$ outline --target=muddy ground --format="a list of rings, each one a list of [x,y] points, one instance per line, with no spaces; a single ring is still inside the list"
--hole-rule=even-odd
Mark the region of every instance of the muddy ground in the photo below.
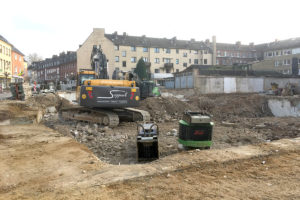
[[[189,96],[184,98],[164,97],[150,98],[142,102],[140,109],[149,110],[153,121],[159,125],[160,129],[159,141],[160,159],[149,163],[137,164],[136,159],[136,124],[132,122],[121,122],[120,126],[113,128],[106,127],[96,124],[69,121],[63,120],[56,111],[68,104],[53,94],[32,97],[25,102],[7,101],[0,101],[1,122],[16,119],[23,119],[9,122],[14,124],[0,125],[0,199],[299,199],[300,168],[299,151],[300,123],[298,118],[289,117],[283,118],[274,117],[266,106],[267,96],[251,94]],[[197,110],[210,114],[215,125],[213,135],[213,145],[211,150],[196,150],[184,151],[178,147],[178,122],[185,110]],[[42,112],[44,118],[40,124],[34,121],[37,112]],[[27,115],[31,119],[27,121],[22,121]]]
[[[204,112],[212,116],[212,120],[215,124],[213,132],[213,142],[212,149],[219,149],[242,145],[253,144],[275,140],[282,138],[291,138],[300,137],[300,122],[298,118],[290,117],[283,118],[273,117],[267,106],[267,97],[262,95],[254,94],[233,94],[229,95],[204,95],[200,97],[191,96],[186,98],[160,97],[149,98],[141,102],[140,109],[146,110],[150,113],[152,121],[158,124],[160,130],[159,141],[159,147],[160,157],[164,157],[181,151],[182,149],[178,147],[178,122],[181,118],[184,111],[188,110]],[[136,123],[130,122],[121,122],[119,126],[115,128],[104,127],[100,125],[81,122],[68,121],[61,118],[58,113],[51,113],[47,112],[45,116],[44,124],[49,127],[54,129],[66,136],[69,136],[84,144],[102,161],[112,164],[134,164],[137,162],[136,155],[136,136],[137,132]]]

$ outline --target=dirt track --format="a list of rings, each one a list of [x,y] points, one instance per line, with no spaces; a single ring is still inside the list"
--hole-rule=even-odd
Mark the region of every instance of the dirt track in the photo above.
[[[145,198],[149,199],[181,199],[185,198],[192,199],[206,198],[213,199],[219,198],[238,199],[299,199],[300,169],[299,161],[300,145],[299,139],[281,141],[253,146],[247,146],[232,148],[224,150],[191,151],[173,155],[148,164],[138,165],[108,165],[100,161],[84,146],[67,137],[63,137],[59,134],[44,126],[28,125],[15,126],[11,132],[11,126],[1,126],[0,131],[1,135],[0,144],[1,159],[0,170],[0,199],[18,199],[22,198],[37,199],[137,199]],[[125,179],[130,181],[118,182]]]

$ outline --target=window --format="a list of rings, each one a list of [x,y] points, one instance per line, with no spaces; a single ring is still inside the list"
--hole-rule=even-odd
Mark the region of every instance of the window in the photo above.
[[[154,60],[155,63],[160,63],[160,59],[159,58],[155,58],[155,62]]]
[[[14,57],[15,59],[16,60],[17,60],[17,56],[16,53]]]
[[[122,57],[126,57],[126,51],[122,51]]]
[[[163,58],[163,62],[166,63],[170,63],[171,61],[171,59],[169,58]]]
[[[143,50],[143,52],[148,52],[148,48],[144,47]]]
[[[189,59],[189,64],[191,64],[191,59]]]
[[[160,49],[158,48],[154,48],[154,52],[157,53],[161,52],[160,51]]]
[[[170,54],[171,52],[171,50],[170,49],[166,49],[166,53]]]
[[[176,59],[176,64],[179,64],[179,59]]]
[[[183,54],[183,57],[187,57],[187,53],[185,51]]]
[[[144,62],[148,62],[148,57],[143,57]]]
[[[0,45],[0,53],[2,53],[2,45]]]
[[[136,51],[136,47],[135,46],[131,46],[131,51],[135,51],[134,52]]]
[[[22,57],[20,55],[19,59],[20,63],[22,61]]]
[[[187,67],[187,63],[183,63],[183,66],[186,67]]]
[[[117,52],[119,49],[119,45],[115,45],[114,48]]]
[[[179,54],[179,49],[176,49],[176,54]]]
[[[284,59],[284,63],[282,64],[286,65],[290,65],[290,61],[292,60],[288,59]]]
[[[136,57],[131,57],[131,63],[136,63]]]
[[[179,71],[179,69],[176,69],[176,73],[180,72]]]
[[[198,59],[194,59],[194,64],[198,64]]]
[[[207,59],[204,59],[204,64],[207,64]]]
[[[122,63],[122,67],[126,67],[126,61],[123,61]]]
[[[119,56],[115,56],[115,62],[119,62]]]
[[[160,73],[160,70],[159,69],[155,69],[155,73]]]
[[[282,61],[280,60],[276,60],[275,63],[275,67],[281,66],[282,65]]]
[[[300,64],[300,59],[298,59],[298,64]]]
[[[216,64],[219,65],[219,61],[220,60],[216,59]]]
[[[217,54],[217,56],[221,56],[221,53],[218,49]]]

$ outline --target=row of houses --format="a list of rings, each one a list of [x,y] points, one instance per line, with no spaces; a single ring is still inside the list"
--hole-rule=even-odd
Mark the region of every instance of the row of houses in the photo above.
[[[54,83],[63,82],[67,82],[71,80],[75,80],[77,73],[77,59],[76,52],[68,51],[67,53],[63,52],[58,55],[53,55],[52,58],[48,58],[44,60],[40,61],[33,62],[29,67],[28,69],[28,73],[31,78],[33,81],[37,81],[38,83],[51,82],[56,82]]]
[[[0,34],[0,86],[1,88],[5,88],[9,82],[13,81],[16,79],[23,78],[24,76],[27,72],[27,63],[24,59],[24,54],[20,51],[12,44],[6,39],[2,36]]]
[[[92,33],[88,37],[79,47],[76,53],[72,51],[72,56],[77,57],[72,62],[74,66],[68,69],[72,71],[63,71],[67,62],[56,61],[64,58],[56,57],[35,63],[30,68],[36,70],[37,80],[42,81],[57,80],[61,81],[71,76],[76,74],[79,69],[90,69],[90,57],[92,49],[94,45],[100,45],[108,60],[108,72],[111,78],[113,71],[117,68],[120,70],[127,71],[134,70],[136,66],[138,59],[143,58],[149,71],[154,74],[176,73],[184,70],[189,66],[193,65],[214,66],[231,66],[237,64],[251,64],[253,70],[274,71],[284,74],[292,74],[292,60],[298,59],[300,64],[300,38],[295,38],[256,45],[252,43],[245,45],[239,41],[234,44],[222,43],[218,43],[214,35],[211,41],[208,39],[204,41],[196,41],[195,39],[185,40],[180,40],[175,37],[169,39],[165,38],[155,38],[143,36],[131,36],[126,33],[120,34],[116,32],[111,34],[105,33],[105,29],[101,28],[94,28]],[[57,63],[55,64],[46,64],[48,63]]]

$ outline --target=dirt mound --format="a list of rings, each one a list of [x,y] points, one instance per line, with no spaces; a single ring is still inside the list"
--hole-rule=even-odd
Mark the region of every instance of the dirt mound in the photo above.
[[[32,97],[27,100],[27,102],[31,105],[32,105],[44,108],[52,106],[59,107],[61,104],[61,99],[58,95],[50,93],[46,93],[48,94],[40,94]]]
[[[273,116],[267,106],[267,99],[263,96],[255,94],[230,94],[226,95],[222,94],[223,95],[205,95],[194,97],[190,97],[186,101],[172,97],[160,97],[148,98],[141,102],[141,109],[147,110],[150,114],[153,120],[160,122],[164,120],[168,121],[174,119],[179,119],[185,110],[200,111],[212,115],[215,120],[225,121],[241,117],[253,118],[260,117]]]
[[[232,118],[241,117],[253,118],[260,117],[272,116],[267,104],[267,100],[264,96],[255,94],[250,95],[248,94],[230,94],[228,95],[208,95],[199,97],[192,100],[192,104],[196,104],[200,110],[205,111],[213,115],[215,119],[223,120],[227,120]]]
[[[184,111],[189,110],[198,110],[197,106],[190,104],[187,102],[182,101],[176,98],[168,97],[151,97],[153,98],[148,98],[142,101],[139,109],[147,110],[150,113],[152,120],[160,122],[167,121],[169,121],[173,119],[179,119],[182,115]]]

